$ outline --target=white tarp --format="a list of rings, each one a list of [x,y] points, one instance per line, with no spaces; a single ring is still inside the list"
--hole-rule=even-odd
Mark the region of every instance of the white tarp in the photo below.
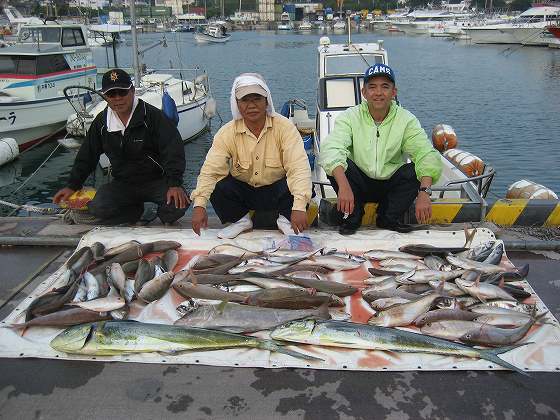
[[[201,352],[190,352],[172,356],[164,356],[154,353],[91,357],[70,355],[54,351],[48,344],[62,329],[42,327],[31,327],[21,337],[16,329],[0,328],[0,357],[27,357],[78,360],[123,361],[153,363],[197,364],[224,366],[262,367],[270,368],[285,367],[349,370],[489,370],[502,368],[486,361],[416,353],[411,354],[379,351],[355,350],[302,345],[288,347],[325,360],[309,362],[281,354],[257,349],[237,349]],[[145,242],[160,240],[173,240],[181,243],[179,262],[173,271],[181,270],[194,255],[205,253],[214,246],[225,243],[234,243],[248,249],[258,250],[287,241],[286,237],[275,231],[254,231],[240,235],[236,240],[221,240],[216,237],[216,230],[206,230],[200,238],[189,229],[121,228],[97,228],[82,237],[79,247],[101,242],[108,248],[130,240]],[[428,230],[402,234],[381,230],[363,230],[350,237],[342,236],[332,231],[312,230],[306,234],[316,247],[327,246],[358,253],[371,249],[396,249],[402,245],[416,243],[427,243],[437,246],[463,246],[465,239],[463,231],[440,231]],[[535,343],[502,354],[501,358],[524,370],[531,371],[558,371],[560,367],[560,328],[557,321],[549,314],[546,318],[550,323],[533,327],[524,341]],[[179,317],[174,308],[184,300],[172,288],[162,299],[147,306],[140,303],[132,303],[131,318],[148,322],[171,323]],[[8,317],[0,323],[4,327],[23,321],[25,308],[38,296],[55,287],[63,272],[63,267],[42,282],[32,294],[21,302]],[[354,322],[365,322],[374,312],[358,293],[346,299],[346,311]],[[332,274],[331,279],[362,287],[370,263],[364,263],[363,267],[349,272]],[[486,229],[478,229],[472,246],[494,239],[493,233]],[[537,302],[539,313],[548,310],[526,281],[518,283],[534,295],[526,302]],[[511,264],[505,257],[502,264]],[[266,338],[266,332],[258,335]]]

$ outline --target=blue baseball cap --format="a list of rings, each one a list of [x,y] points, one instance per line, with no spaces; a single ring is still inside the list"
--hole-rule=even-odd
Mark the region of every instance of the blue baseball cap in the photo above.
[[[395,85],[395,78],[394,71],[387,65],[381,63],[377,63],[367,69],[364,74],[364,84],[370,79],[377,76],[384,76],[389,79]]]

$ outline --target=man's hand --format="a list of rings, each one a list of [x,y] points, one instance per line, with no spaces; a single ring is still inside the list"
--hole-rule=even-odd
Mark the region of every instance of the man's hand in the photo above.
[[[422,224],[429,223],[432,214],[431,205],[431,200],[429,195],[425,191],[420,191],[417,197],[415,207],[415,213],[417,221]]]
[[[350,214],[354,211],[354,196],[352,190],[349,185],[339,185],[339,188],[337,196],[337,208],[341,213],[345,213]]]
[[[304,211],[296,210],[292,210],[291,215],[291,224],[292,228],[297,235],[302,232],[308,228],[307,213]]]
[[[58,191],[53,198],[53,202],[56,204],[60,204],[62,202],[66,202],[75,191],[76,190],[70,189],[72,188],[65,187]]]
[[[192,219],[192,228],[195,233],[200,236],[200,229],[206,229],[208,225],[208,218],[207,213],[205,208],[197,206],[193,208]]]
[[[187,207],[191,202],[185,191],[182,187],[169,187],[167,194],[167,206],[173,202],[176,208],[182,209]]]

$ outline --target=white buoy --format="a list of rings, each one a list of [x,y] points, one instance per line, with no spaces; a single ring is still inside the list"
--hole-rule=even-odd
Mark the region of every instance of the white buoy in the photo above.
[[[12,161],[19,156],[19,148],[17,143],[15,139],[11,138],[2,138],[0,141],[0,166]]]

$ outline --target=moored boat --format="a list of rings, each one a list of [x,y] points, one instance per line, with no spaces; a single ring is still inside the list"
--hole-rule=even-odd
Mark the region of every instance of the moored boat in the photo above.
[[[68,115],[73,111],[71,106],[66,100],[62,92],[66,86],[79,84],[94,88],[96,80],[96,68],[91,50],[87,43],[87,31],[84,26],[75,24],[61,24],[53,22],[42,24],[30,24],[21,27],[16,45],[0,49],[0,129],[0,136],[15,138],[21,150],[36,142],[63,129]]]
[[[196,32],[194,36],[195,40],[199,43],[222,43],[226,42],[231,38],[231,34],[227,34],[225,26],[218,24],[211,24],[202,30]]]

